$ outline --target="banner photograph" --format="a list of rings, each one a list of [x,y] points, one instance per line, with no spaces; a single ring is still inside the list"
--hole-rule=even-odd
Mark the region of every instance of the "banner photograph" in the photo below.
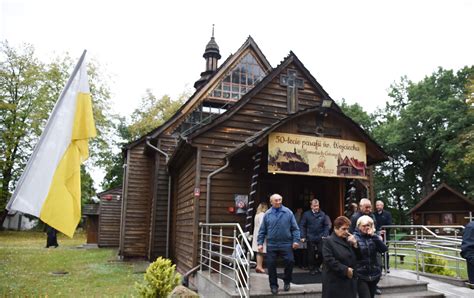
[[[284,133],[270,133],[268,141],[268,173],[275,173],[303,175],[335,177],[366,179],[366,148],[364,143],[355,141],[336,139]]]

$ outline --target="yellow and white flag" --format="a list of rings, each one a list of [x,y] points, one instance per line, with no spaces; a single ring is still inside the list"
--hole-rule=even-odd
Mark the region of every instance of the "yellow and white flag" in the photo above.
[[[70,78],[52,112],[44,130],[34,150],[7,206],[8,210],[18,211],[36,216],[46,223],[70,237],[72,237],[81,217],[81,197],[80,164],[88,158],[88,139],[97,136],[93,116],[91,99],[84,52]]]

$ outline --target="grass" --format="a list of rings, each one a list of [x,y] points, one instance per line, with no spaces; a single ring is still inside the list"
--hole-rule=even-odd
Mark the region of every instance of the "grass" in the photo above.
[[[416,270],[416,258],[414,250],[409,252],[407,251],[403,251],[399,250],[397,253],[406,255],[404,259],[404,264],[401,264],[399,258],[394,256],[390,256],[390,268],[395,268],[395,258],[397,259],[397,263],[396,268],[399,269]],[[460,261],[459,265],[460,269],[460,278],[467,279],[467,270],[465,261]],[[456,267],[456,260],[447,260],[447,264],[449,270],[451,270],[455,273],[457,272]],[[432,249],[427,250],[440,253],[447,253],[438,250]],[[394,252],[392,247],[390,247],[391,253],[395,253]],[[419,270],[422,272],[422,268],[420,266]],[[419,257],[421,262],[421,253]]]
[[[85,235],[77,232],[72,240],[62,234],[58,236],[59,247],[46,249],[46,234],[39,232],[22,232],[0,231],[0,297],[16,297],[20,296],[49,297],[65,296],[70,297],[91,297],[106,296],[123,297],[138,296],[134,287],[135,281],[143,281],[143,274],[134,274],[133,264],[124,262],[116,262],[117,249],[77,249],[79,245],[86,243]],[[50,272],[67,271],[67,275],[55,275]]]

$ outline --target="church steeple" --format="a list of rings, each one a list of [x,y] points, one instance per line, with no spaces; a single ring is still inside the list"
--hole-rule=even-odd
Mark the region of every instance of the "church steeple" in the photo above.
[[[204,84],[217,69],[218,65],[218,61],[221,57],[219,52],[219,48],[215,40],[214,35],[214,26],[213,24],[212,32],[212,36],[210,40],[206,46],[203,56],[206,60],[206,70],[201,73],[201,78],[195,82],[194,86],[197,90]]]

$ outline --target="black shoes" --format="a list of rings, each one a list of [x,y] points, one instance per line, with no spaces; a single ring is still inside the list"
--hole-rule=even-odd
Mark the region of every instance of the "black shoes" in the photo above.
[[[311,276],[312,275],[315,275],[321,273],[321,272],[319,268],[316,268],[310,271]]]
[[[273,295],[277,295],[278,293],[278,288],[274,287],[271,288],[271,292]]]
[[[288,284],[284,284],[284,291],[286,291],[286,292],[290,290],[290,283],[286,283]]]

